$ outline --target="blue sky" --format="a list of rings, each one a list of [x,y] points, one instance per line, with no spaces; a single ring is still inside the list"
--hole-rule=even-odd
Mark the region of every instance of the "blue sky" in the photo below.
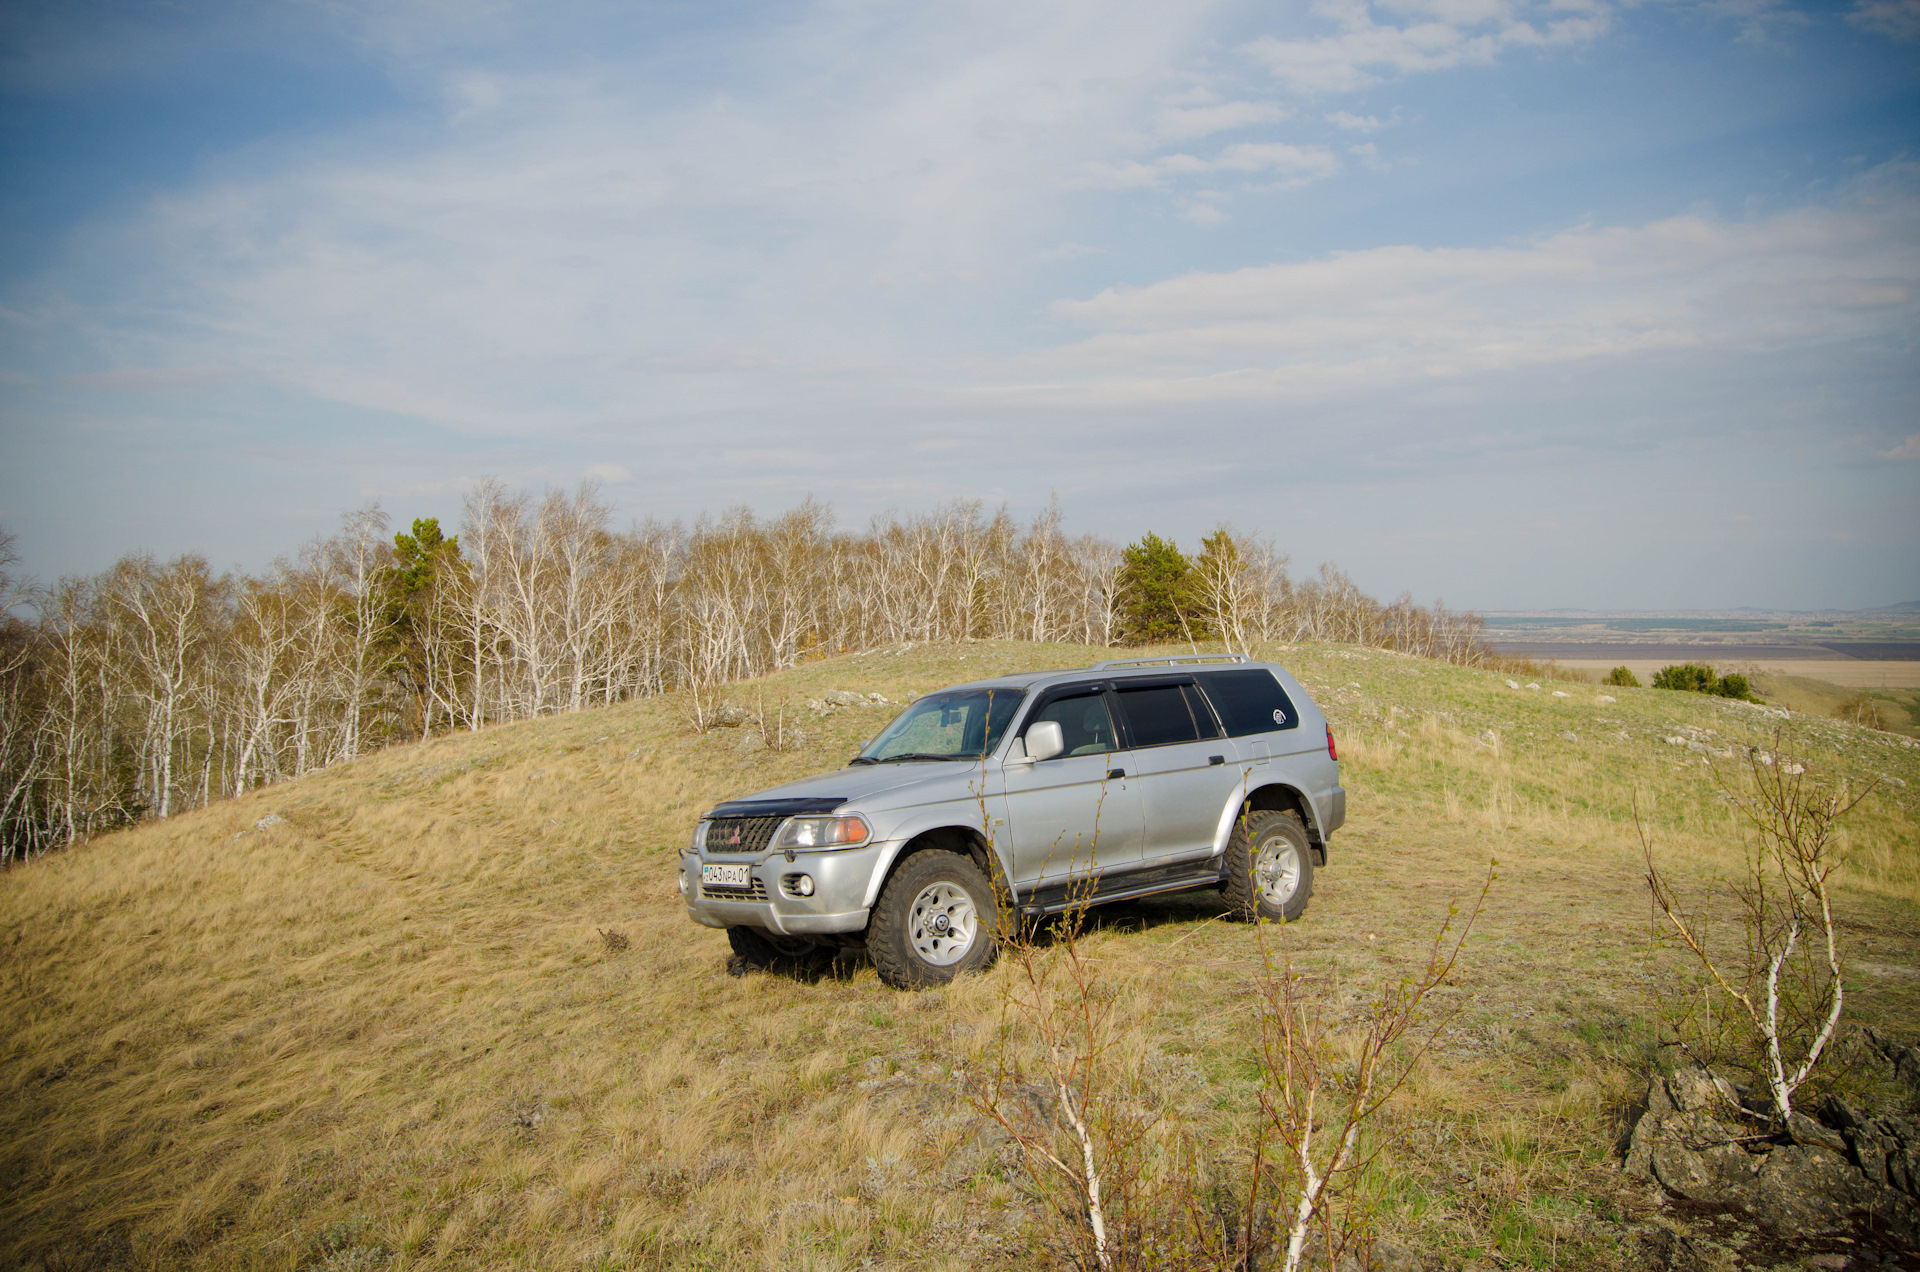
[[[374,498],[397,518],[457,518],[462,490],[487,474],[534,488],[595,478],[623,516],[689,517],[743,503],[773,513],[813,493],[847,524],[960,496],[1032,514],[1057,490],[1071,530],[1128,539],[1150,528],[1189,543],[1221,521],[1271,535],[1305,568],[1336,559],[1366,587],[1483,608],[1874,607],[1920,596],[1920,0],[1798,7],[1752,0],[1331,0],[1311,4],[549,5],[330,2],[311,4],[12,4],[0,16],[0,518],[37,576],[96,571],[135,548],[256,569]]]

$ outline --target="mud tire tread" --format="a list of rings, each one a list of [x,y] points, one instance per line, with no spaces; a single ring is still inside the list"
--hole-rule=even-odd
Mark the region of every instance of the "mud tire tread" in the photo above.
[[[883,887],[869,920],[866,948],[881,981],[897,989],[924,989],[946,984],[962,973],[977,971],[991,965],[997,950],[997,921],[999,904],[994,887],[970,857],[941,849],[924,849],[911,855],[895,869]],[[963,885],[972,896],[980,919],[977,943],[960,961],[948,967],[932,967],[913,954],[907,931],[910,906],[923,888],[941,878]]]
[[[1298,920],[1305,910],[1313,890],[1313,855],[1304,825],[1298,813],[1292,810],[1258,810],[1237,821],[1227,849],[1227,876],[1221,891],[1232,915],[1240,921],[1251,922],[1257,918],[1290,922]],[[1302,881],[1283,911],[1274,908],[1257,895],[1252,876],[1253,847],[1276,828],[1293,840],[1301,862]]]

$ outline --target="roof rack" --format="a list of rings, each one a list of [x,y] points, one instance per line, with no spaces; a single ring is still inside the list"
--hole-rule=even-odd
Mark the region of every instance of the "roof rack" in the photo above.
[[[1190,655],[1160,656],[1148,658],[1103,661],[1092,665],[1091,670],[1097,671],[1127,667],[1138,667],[1213,662],[1231,662],[1244,663],[1252,661],[1245,654],[1194,654]]]

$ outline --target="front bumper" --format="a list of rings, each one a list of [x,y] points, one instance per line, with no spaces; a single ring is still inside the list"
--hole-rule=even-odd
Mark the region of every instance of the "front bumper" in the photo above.
[[[679,865],[681,885],[691,920],[710,927],[754,926],[789,937],[864,931],[869,918],[868,889],[899,845],[892,843],[872,843],[855,849],[795,853],[791,863],[783,850],[754,857],[682,851]],[[752,885],[749,890],[703,888],[700,881],[702,863],[749,864]],[[811,896],[794,895],[789,882],[801,874],[811,878],[815,887]]]

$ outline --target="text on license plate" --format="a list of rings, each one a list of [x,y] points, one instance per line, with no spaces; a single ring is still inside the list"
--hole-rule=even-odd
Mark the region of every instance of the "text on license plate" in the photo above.
[[[750,867],[746,865],[714,864],[703,864],[701,878],[703,885],[709,886],[745,888],[751,886]]]

